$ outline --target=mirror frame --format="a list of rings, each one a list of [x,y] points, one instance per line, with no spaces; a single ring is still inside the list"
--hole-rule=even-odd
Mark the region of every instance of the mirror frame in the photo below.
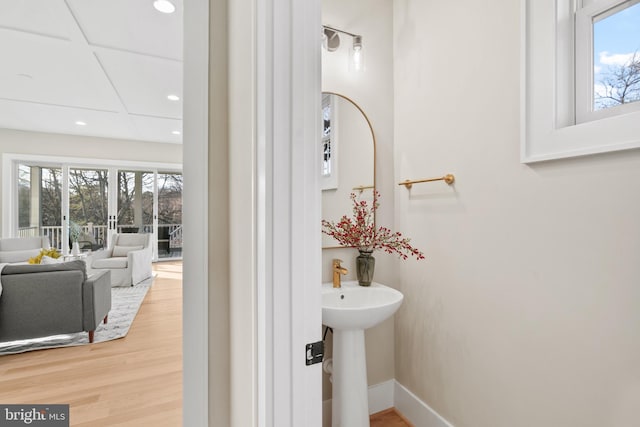
[[[354,106],[355,106],[365,119],[370,131],[372,139],[373,149],[373,191],[376,191],[377,187],[376,182],[376,162],[377,158],[376,153],[376,139],[372,124],[368,116],[360,106],[351,98],[339,93],[331,91],[324,91],[323,89],[322,94],[334,95],[346,100]],[[322,249],[331,249],[354,248],[354,246],[344,246],[338,245],[336,246],[322,246],[321,250]],[[362,189],[354,188],[353,191],[361,191],[370,187],[363,187]],[[376,215],[374,212],[374,228],[376,224]]]

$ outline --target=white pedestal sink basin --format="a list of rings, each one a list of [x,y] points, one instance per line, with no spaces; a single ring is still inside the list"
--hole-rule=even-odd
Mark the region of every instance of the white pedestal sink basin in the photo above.
[[[357,281],[344,281],[341,288],[333,288],[332,283],[322,284],[322,313],[323,323],[333,329],[333,364],[332,427],[369,427],[368,394],[364,334],[364,330],[378,324],[395,313],[402,303],[403,295],[397,290],[374,282],[368,287],[359,286]]]

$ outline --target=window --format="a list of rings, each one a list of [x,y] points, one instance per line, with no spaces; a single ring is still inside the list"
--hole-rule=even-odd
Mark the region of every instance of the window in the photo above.
[[[333,100],[336,98],[325,92],[322,97],[322,120],[323,126],[321,138],[322,159],[321,172],[321,186],[322,190],[336,189],[338,186],[338,134],[337,129],[338,125],[337,120],[337,103]]]
[[[324,95],[323,98],[322,108],[323,124],[323,130],[321,138],[322,150],[322,176],[330,176],[332,171],[331,152],[331,133],[332,111],[330,99],[329,95]]]
[[[61,207],[62,193],[62,169],[53,167],[43,167],[25,164],[17,164],[18,174],[18,236],[22,237],[37,236],[47,236],[52,246],[58,248],[62,248],[62,211]]]
[[[576,122],[580,123],[640,110],[640,55],[640,0],[602,0],[594,1],[576,11]]]
[[[521,158],[524,163],[640,147],[640,38],[640,0],[558,0],[554,3],[534,0],[522,0],[523,14],[522,83],[521,87],[522,113]]]
[[[66,253],[70,247],[69,231],[74,228],[79,229],[80,235],[78,241],[81,250],[95,250],[106,247],[112,233],[140,232],[152,234],[156,258],[178,258],[182,256],[182,204],[183,182],[179,164],[131,162],[121,162],[109,165],[98,159],[89,159],[23,155],[4,153],[2,157],[3,169],[3,236],[46,236],[54,247]]]

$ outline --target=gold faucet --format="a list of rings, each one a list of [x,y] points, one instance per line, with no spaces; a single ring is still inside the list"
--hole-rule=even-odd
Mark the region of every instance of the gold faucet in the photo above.
[[[341,275],[346,275],[348,272],[347,268],[341,267],[341,264],[342,260],[338,259],[333,259],[333,288],[340,288],[341,286]]]

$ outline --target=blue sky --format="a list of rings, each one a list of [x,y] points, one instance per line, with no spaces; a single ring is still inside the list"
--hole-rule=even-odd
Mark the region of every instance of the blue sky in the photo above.
[[[599,80],[597,73],[600,71],[606,71],[607,67],[611,65],[622,65],[632,52],[640,51],[640,3],[638,3],[622,11],[604,19],[594,24],[594,65],[596,74],[595,78],[596,82]]]

